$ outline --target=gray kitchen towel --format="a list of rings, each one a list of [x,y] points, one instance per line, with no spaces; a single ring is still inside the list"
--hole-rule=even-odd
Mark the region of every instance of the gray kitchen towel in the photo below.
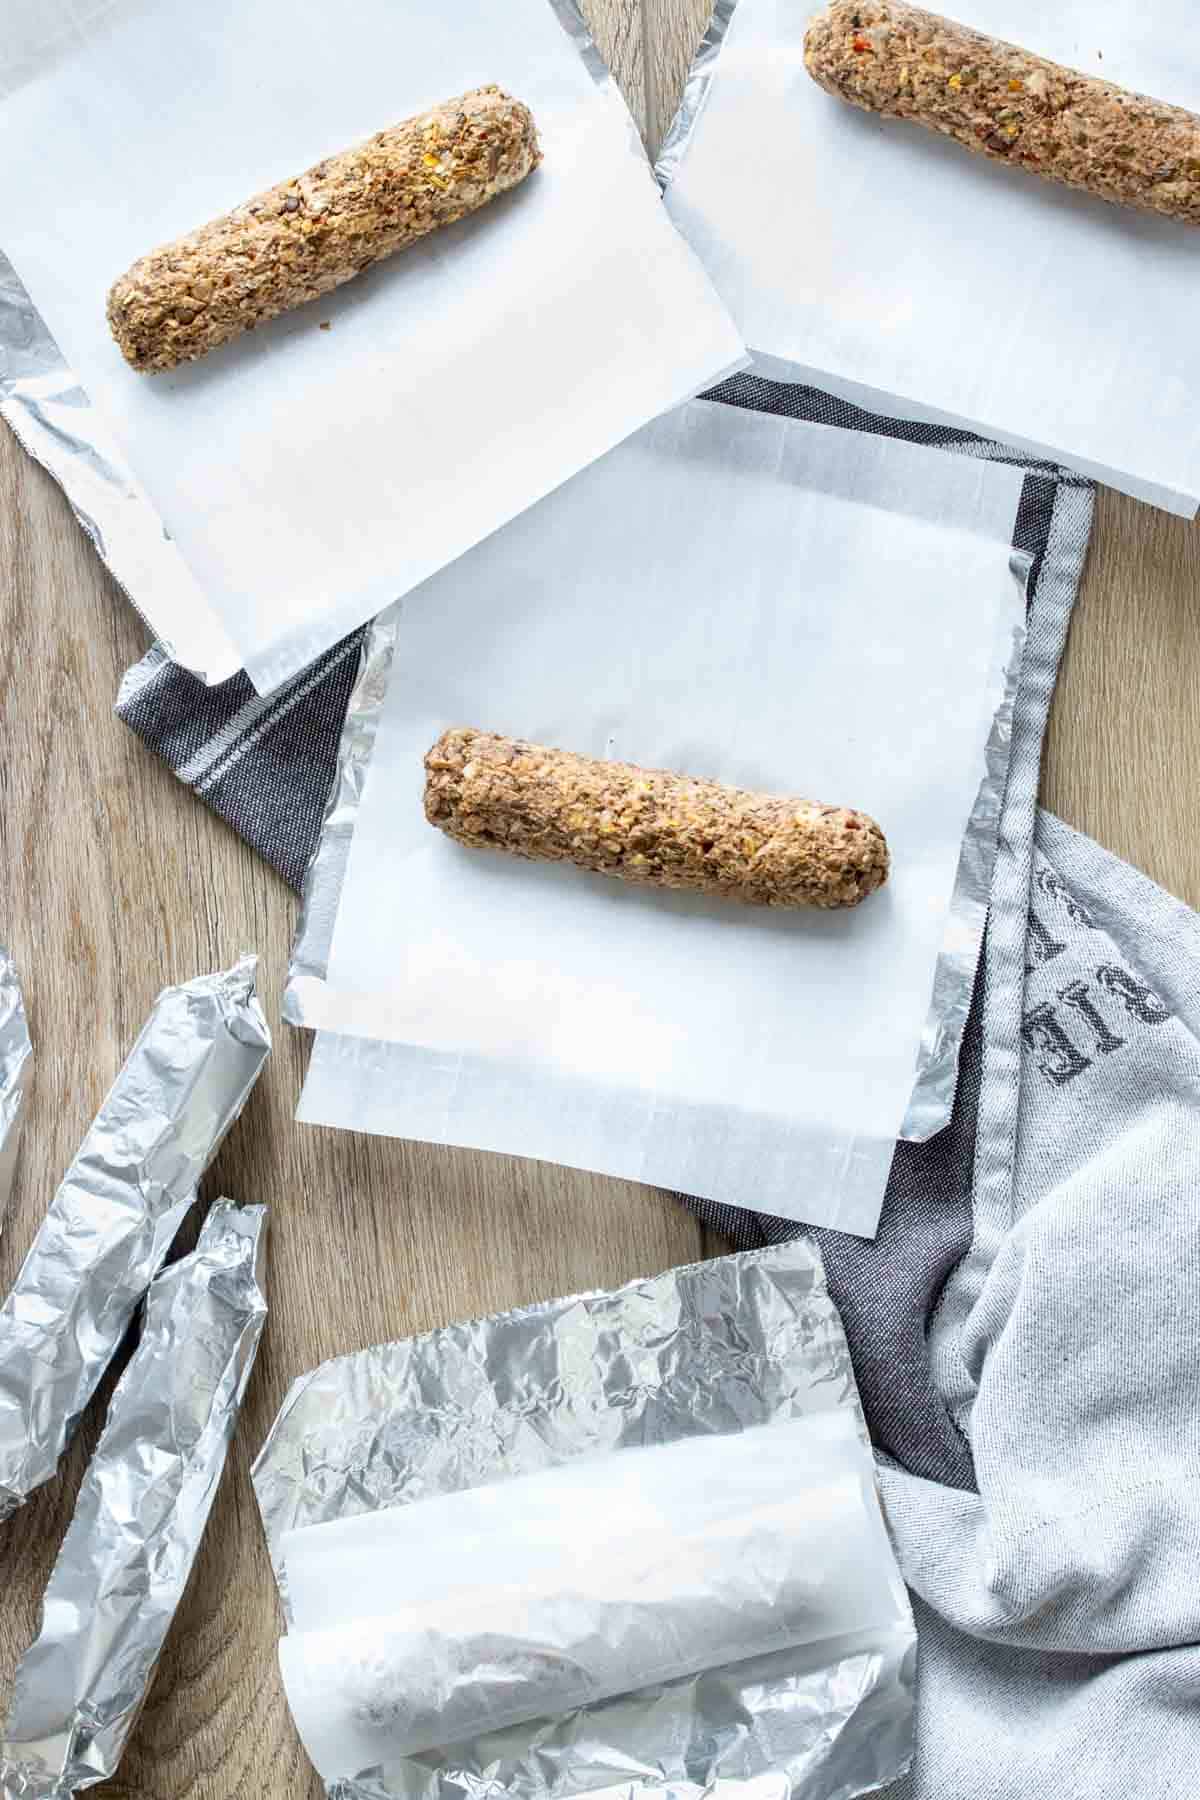
[[[265,698],[258,695],[244,673],[211,687],[171,661],[157,644],[124,676],[116,703],[117,715],[169,764],[175,775],[212,808],[292,886],[298,890],[319,837],[350,692],[356,678],[364,632],[359,630],[335,646],[299,677]]]
[[[935,1142],[943,1158],[937,1181],[893,1177],[884,1228],[870,1252],[833,1233],[816,1233],[832,1266],[849,1255],[855,1273],[841,1276],[840,1304],[855,1311],[859,1378],[872,1393],[876,1447],[887,1430],[901,1451],[879,1456],[884,1500],[903,1571],[916,1596],[919,1643],[917,1759],[891,1800],[1109,1800],[1194,1794],[1200,1750],[1200,1325],[1200,917],[1094,843],[1040,812],[1022,954],[1014,960],[1003,920],[990,934],[952,1128]],[[928,1471],[933,1432],[916,1430],[909,1365],[918,1338],[934,1407],[973,1455],[974,1486]],[[924,1255],[928,1314],[907,1315],[900,1294],[916,1295],[922,1278],[888,1281],[888,1259],[915,1266]],[[755,1241],[775,1241],[801,1228],[758,1221]],[[897,1355],[902,1375],[889,1404],[886,1364]],[[927,1159],[933,1146],[900,1146],[896,1158]]]
[[[899,1800],[1117,1800],[1195,1794],[1200,1750],[1200,1165],[1200,917],[1114,857],[1044,813],[1039,820],[1023,999],[1016,1044],[997,1045],[980,1112],[971,1248],[950,1275],[930,1328],[930,1351],[940,1398],[971,1440],[979,1491],[963,1493],[887,1462],[880,1468],[886,1507],[905,1575],[919,1599],[918,1755],[911,1776],[890,1791]]]

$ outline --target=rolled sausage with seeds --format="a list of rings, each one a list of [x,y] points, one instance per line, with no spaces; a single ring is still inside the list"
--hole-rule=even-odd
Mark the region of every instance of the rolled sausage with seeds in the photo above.
[[[464,846],[503,850],[528,859],[562,862],[636,883],[695,891],[758,906],[841,908],[856,906],[885,882],[889,868],[889,849],[880,827],[863,813],[795,798],[752,792],[680,774],[600,760],[470,728],[446,730],[425,756],[425,811],[428,821]]]
[[[1200,224],[1200,116],[1062,66],[900,0],[835,0],[809,24],[804,57],[810,75],[833,96],[877,113],[911,120],[978,152],[1118,204],[1157,212],[1193,225]]]
[[[455,222],[522,182],[542,159],[530,110],[497,87],[488,85],[424,112],[273,187],[187,235],[144,256],[111,286],[106,310],[112,334],[129,364],[138,371],[164,371],[198,358],[257,325],[316,298],[438,228]]]

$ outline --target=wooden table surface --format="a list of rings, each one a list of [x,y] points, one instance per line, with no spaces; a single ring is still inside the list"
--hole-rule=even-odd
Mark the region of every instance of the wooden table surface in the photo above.
[[[299,1128],[292,1122],[308,1048],[305,1036],[278,1026],[275,1055],[204,1188],[272,1207],[271,1318],[235,1446],[196,1572],[119,1779],[97,1793],[161,1800],[320,1800],[285,1713],[276,1670],[277,1607],[247,1474],[291,1378],[331,1355],[488,1310],[658,1271],[714,1248],[673,1200],[643,1188],[508,1159]],[[259,950],[267,1015],[275,1019],[297,905],[291,893],[111,716],[119,675],[144,651],[144,629],[99,565],[55,486],[0,431],[0,653],[4,665],[0,744],[0,936],[20,961],[37,1049],[36,1076],[12,1211],[0,1243],[0,1290],[6,1291],[58,1181],[162,985],[229,964],[244,947]],[[1200,838],[1195,825],[1200,739],[1193,726],[1200,683],[1200,537],[1189,526],[1105,493],[1053,720],[1044,783],[1045,803],[1194,904],[1200,904]],[[706,22],[707,0],[589,0],[589,18],[653,148],[670,119],[692,50]],[[36,1627],[41,1595],[101,1413],[93,1406],[61,1476],[0,1532],[0,1696]]]

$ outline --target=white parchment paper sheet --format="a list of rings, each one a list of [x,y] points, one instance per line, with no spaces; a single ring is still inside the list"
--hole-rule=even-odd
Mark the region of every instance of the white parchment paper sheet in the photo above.
[[[64,0],[9,0],[5,28],[27,56],[20,22],[45,30],[38,70],[0,103],[0,243],[259,685],[267,690],[661,411],[724,374],[742,358],[741,341],[701,269],[666,217],[631,120],[612,84],[598,85],[549,0],[347,0],[333,9],[316,0],[153,0],[93,15]],[[153,377],[132,373],[109,336],[103,307],[109,283],[141,253],[422,107],[492,80],[533,107],[546,162],[518,191],[339,290],[178,372]],[[0,53],[0,88],[15,77]]]
[[[326,1781],[353,1776],[395,1758],[729,1663],[901,1626],[908,1607],[877,1502],[870,1454],[849,1411],[726,1437],[706,1437],[627,1450],[452,1495],[290,1533],[281,1541],[294,1620],[279,1655],[290,1708],[310,1756]]]
[[[1192,327],[1200,265],[1200,233],[1178,222],[1121,209],[990,162],[911,124],[874,117],[826,95],[803,69],[803,38],[817,0],[738,0],[708,86],[696,83],[687,106],[701,108],[691,136],[666,150],[667,208],[700,254],[754,351],[789,361],[812,380],[868,407],[961,425],[1043,455],[1172,511],[1193,515],[1200,496],[1200,339]],[[1193,8],[1181,0],[960,0],[941,9],[973,26],[1071,66],[1200,111],[1200,51]]]
[[[1008,548],[1023,478],[1017,470],[698,400],[645,429],[404,603],[392,677],[352,844],[325,984],[305,1016],[343,1036],[319,1035],[299,1114],[303,1120],[553,1159],[777,1214],[872,1233],[908,1096],[964,830],[983,772],[985,743],[1024,602]],[[864,808],[884,824],[895,858],[889,887],[851,913],[769,911],[633,887],[597,875],[466,850],[434,831],[422,816],[423,754],[445,726],[463,722],[581,751]]]

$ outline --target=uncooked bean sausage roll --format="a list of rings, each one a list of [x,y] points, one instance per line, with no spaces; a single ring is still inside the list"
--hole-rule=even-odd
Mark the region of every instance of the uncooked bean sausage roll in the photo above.
[[[465,846],[503,850],[529,859],[570,862],[582,868],[644,884],[692,890],[755,905],[833,909],[857,905],[885,882],[889,868],[889,849],[878,824],[861,812],[797,799],[745,791],[708,780],[601,760],[466,728],[446,731],[425,756],[425,812],[428,821]]]
[[[479,88],[385,131],[260,194],[229,213],[142,258],[113,284],[106,305],[111,332],[129,364],[141,371],[166,370],[199,357],[258,324],[318,297],[439,227],[457,221],[521,182],[541,161],[535,124],[528,108],[493,86]]]
[[[804,57],[810,75],[831,94],[868,110],[913,121],[948,136],[968,148],[1118,204],[1154,211],[1200,225],[1200,116],[1072,70],[900,0],[835,0],[809,24]]]

